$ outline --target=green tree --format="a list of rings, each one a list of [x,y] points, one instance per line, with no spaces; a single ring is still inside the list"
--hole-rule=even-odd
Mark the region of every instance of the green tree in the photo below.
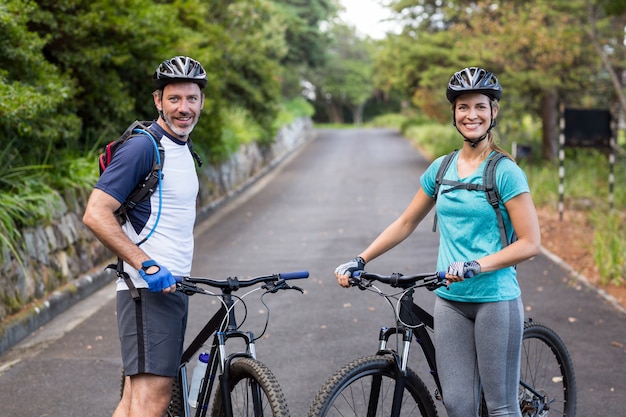
[[[71,108],[82,122],[81,148],[91,148],[100,141],[117,136],[130,122],[129,118],[153,119],[156,115],[150,96],[152,89],[150,77],[157,65],[164,59],[176,55],[187,55],[201,61],[209,75],[204,112],[194,138],[201,149],[218,159],[224,156],[221,131],[223,121],[222,114],[230,106],[244,108],[261,127],[261,141],[273,138],[273,124],[280,100],[279,63],[287,52],[283,26],[273,4],[268,0],[211,1],[201,0],[179,0],[172,2],[148,0],[36,0],[37,7],[26,13],[28,29],[45,40],[41,48],[44,58],[76,85]]]
[[[224,84],[222,92],[225,101],[232,105],[237,105],[247,110],[264,131],[264,136],[258,139],[266,142],[272,140],[275,134],[273,125],[281,98],[279,77],[281,70],[279,63],[288,51],[284,36],[284,27],[281,20],[281,15],[275,12],[276,6],[267,0],[246,0],[233,2],[223,9],[223,13],[215,15],[212,10],[205,18],[214,24],[221,26],[227,38],[221,37],[220,42],[216,47],[220,48],[222,57],[216,64],[223,66]]]
[[[282,93],[287,99],[299,96],[303,90],[301,84],[308,70],[324,66],[326,62],[326,52],[331,40],[328,33],[322,30],[322,26],[333,19],[337,12],[338,7],[335,0],[313,0],[309,1],[293,0],[272,0],[281,19],[284,30],[284,35],[288,50],[279,63],[282,65],[281,78]]]
[[[591,49],[589,13],[584,0],[564,1],[526,1],[512,2],[459,0],[443,3],[432,0],[396,0],[390,6],[403,17],[405,25],[401,35],[387,40],[385,47],[391,49],[376,56],[376,73],[386,71],[386,78],[377,78],[377,86],[413,92],[413,101],[429,114],[436,114],[447,107],[441,92],[451,73],[460,68],[473,65],[486,67],[497,73],[506,89],[507,108],[535,113],[543,122],[542,150],[544,158],[551,159],[556,157],[558,131],[558,102],[605,104],[609,70],[601,71],[599,56]],[[610,51],[613,61],[623,54],[623,19],[613,27],[606,18],[598,26],[604,29],[598,40],[597,51]],[[618,1],[597,2],[594,11],[603,10],[600,5],[615,7]]]
[[[20,0],[7,0],[0,5],[0,94],[0,123],[6,146],[0,154],[0,173],[21,165],[45,163],[49,155],[57,148],[73,146],[79,137],[80,121],[74,114],[76,108],[74,102],[76,87],[71,78],[47,61],[42,53],[42,49],[46,42],[46,38],[28,30],[28,15],[37,12],[37,6],[30,1]]]
[[[42,51],[47,60],[76,82],[78,89],[75,99],[76,114],[83,122],[83,141],[108,131],[118,132],[129,123],[129,117],[152,118],[154,114],[145,103],[151,92],[149,77],[158,63],[176,47],[178,39],[182,38],[185,31],[176,19],[177,15],[171,5],[159,4],[149,0],[129,0],[122,2],[118,0],[37,0],[38,10],[29,16],[29,29],[47,39]],[[134,114],[139,110],[141,114]]]
[[[371,53],[371,41],[357,36],[354,28],[343,24],[333,24],[329,31],[333,42],[327,53],[327,60],[324,68],[317,68],[310,73],[308,79],[314,84],[316,93],[316,101],[325,111],[329,119],[333,122],[340,123],[344,122],[343,111],[345,108],[352,114],[352,118],[355,124],[361,124],[363,120],[363,108],[368,99],[375,93]]]

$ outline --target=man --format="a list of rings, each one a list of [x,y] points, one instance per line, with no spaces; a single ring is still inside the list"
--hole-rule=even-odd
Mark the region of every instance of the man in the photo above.
[[[175,276],[190,275],[194,244],[193,237],[198,181],[193,158],[187,142],[204,105],[203,89],[207,84],[207,74],[198,62],[190,58],[179,56],[163,62],[153,75],[154,87],[153,100],[159,116],[156,122],[151,124],[148,133],[160,140],[164,150],[162,177],[159,187],[150,198],[139,203],[127,213],[127,220],[121,225],[114,214],[131,192],[151,171],[156,150],[154,141],[147,135],[135,136],[118,147],[110,164],[100,177],[89,199],[83,221],[101,242],[123,261],[123,271],[128,274],[128,280],[117,279],[117,313],[124,371],[126,378],[122,399],[114,413],[114,417],[148,416],[163,417],[170,400],[172,381],[176,374],[182,352],[188,307],[187,295],[175,292]],[[134,297],[128,284],[137,289],[139,297]]]

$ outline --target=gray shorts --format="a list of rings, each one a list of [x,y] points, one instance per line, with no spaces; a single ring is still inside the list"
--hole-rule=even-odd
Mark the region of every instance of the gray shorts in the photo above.
[[[183,350],[183,344],[187,321],[188,309],[188,295],[178,292],[172,294],[154,293],[146,289],[138,289],[140,296],[140,300],[136,302],[132,298],[128,290],[117,291],[117,311],[118,327],[124,371],[127,376],[146,373],[171,377],[176,376]]]

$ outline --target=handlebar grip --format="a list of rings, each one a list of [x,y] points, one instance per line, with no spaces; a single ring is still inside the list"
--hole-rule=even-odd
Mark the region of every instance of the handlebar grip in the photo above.
[[[308,278],[309,276],[309,272],[307,271],[298,271],[294,272],[278,273],[279,277],[285,280],[297,279],[301,279]]]

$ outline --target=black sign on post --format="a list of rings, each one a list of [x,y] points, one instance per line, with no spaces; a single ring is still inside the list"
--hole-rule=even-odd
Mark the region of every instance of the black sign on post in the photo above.
[[[610,110],[590,109],[571,109],[565,108],[564,114],[565,122],[564,130],[565,142],[565,147],[581,147],[604,148],[610,148],[612,135],[611,122],[612,118]]]
[[[609,150],[609,207],[613,208],[614,171],[615,157],[615,140],[616,124],[610,110],[594,109],[576,109],[566,108],[561,104],[560,132],[559,143],[560,147],[559,156],[559,207],[558,207],[560,221],[563,217],[564,199],[564,176],[565,172],[564,165],[565,154],[564,147],[583,147]]]

